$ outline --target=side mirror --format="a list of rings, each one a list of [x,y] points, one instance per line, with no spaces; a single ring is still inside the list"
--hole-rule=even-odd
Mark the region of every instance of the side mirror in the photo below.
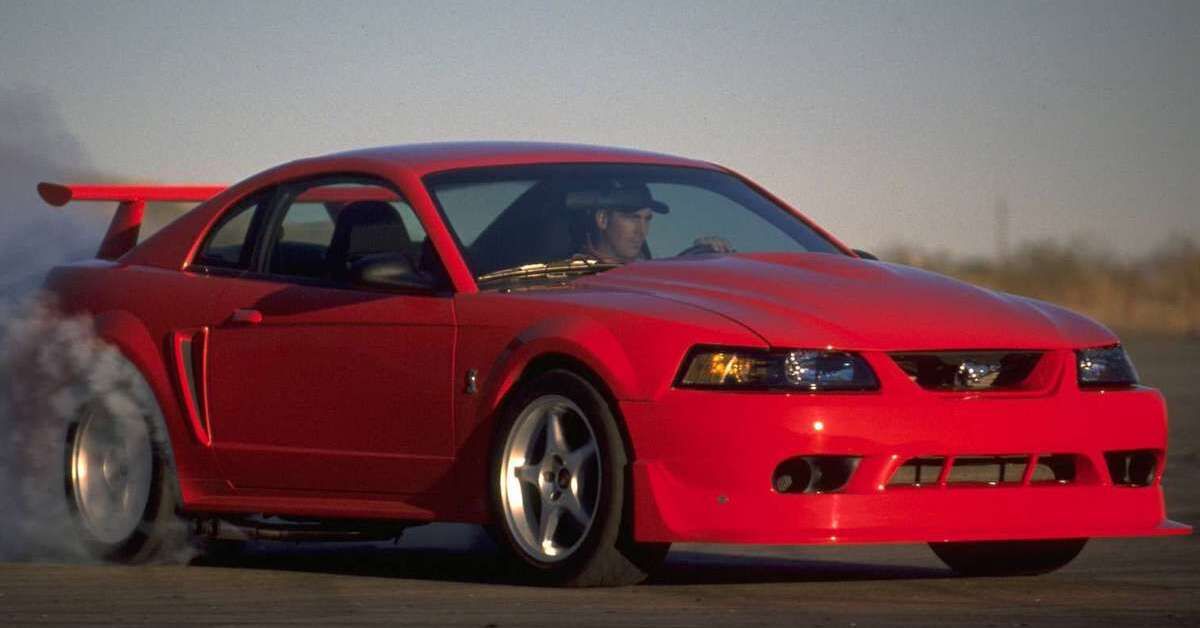
[[[373,288],[393,289],[412,292],[431,292],[434,288],[433,280],[417,270],[407,256],[402,253],[382,253],[362,257],[351,264],[348,273],[348,279],[352,285]]]
[[[880,259],[875,255],[862,249],[852,249],[852,252],[856,254],[859,257],[864,259],[877,261]]]

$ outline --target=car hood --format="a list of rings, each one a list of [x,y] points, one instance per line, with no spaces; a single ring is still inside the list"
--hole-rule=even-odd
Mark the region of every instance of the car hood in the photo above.
[[[741,323],[775,347],[834,347],[863,350],[994,349],[1055,348],[1104,345],[1116,342],[1116,337],[1104,327],[1087,318],[1043,302],[977,287],[951,278],[905,266],[822,253],[775,253],[702,256],[641,262],[576,281],[576,289],[635,291],[702,308]]]

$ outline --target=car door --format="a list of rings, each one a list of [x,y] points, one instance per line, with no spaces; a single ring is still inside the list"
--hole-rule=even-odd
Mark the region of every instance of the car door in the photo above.
[[[353,284],[346,270],[363,255],[420,256],[425,231],[408,205],[391,186],[373,178],[338,176],[280,186],[259,234],[249,273],[229,279],[220,301],[229,316],[208,333],[208,404],[214,448],[224,474],[236,488],[353,493],[419,494],[431,490],[450,465],[453,450],[451,375],[454,335],[452,298],[438,285],[391,288]]]

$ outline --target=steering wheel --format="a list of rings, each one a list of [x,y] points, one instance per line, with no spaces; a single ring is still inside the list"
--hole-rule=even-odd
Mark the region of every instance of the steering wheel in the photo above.
[[[728,240],[718,236],[704,236],[696,239],[693,245],[680,252],[678,256],[685,256],[718,253],[733,253],[737,251]]]

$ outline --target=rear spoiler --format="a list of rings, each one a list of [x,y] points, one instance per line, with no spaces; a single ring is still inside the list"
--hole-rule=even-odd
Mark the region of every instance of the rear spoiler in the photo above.
[[[115,185],[59,184],[43,182],[37,185],[39,195],[49,205],[59,207],[73,201],[116,202],[120,203],[97,253],[99,259],[115,260],[136,246],[146,202],[203,202],[223,191],[226,186],[212,185]]]
[[[36,187],[42,199],[51,206],[61,207],[72,201],[120,202],[97,254],[100,259],[115,260],[136,246],[146,202],[203,202],[225,190],[226,186],[214,185],[116,185],[60,184],[42,182]],[[331,212],[347,203],[364,200],[395,201],[401,197],[382,187],[370,186],[361,188],[322,187],[307,191],[299,196],[300,201],[323,202],[331,205]]]

